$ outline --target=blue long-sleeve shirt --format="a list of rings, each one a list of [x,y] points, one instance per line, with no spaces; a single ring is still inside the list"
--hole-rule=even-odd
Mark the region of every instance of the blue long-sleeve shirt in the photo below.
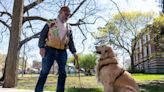
[[[38,46],[40,47],[38,48],[45,48],[46,44],[46,39],[48,36],[49,27],[47,23],[42,30],[40,34]],[[70,31],[70,36],[69,34],[70,38],[69,36],[70,39],[68,45],[69,49],[73,55],[76,51],[74,44],[73,38],[72,35],[72,31]]]

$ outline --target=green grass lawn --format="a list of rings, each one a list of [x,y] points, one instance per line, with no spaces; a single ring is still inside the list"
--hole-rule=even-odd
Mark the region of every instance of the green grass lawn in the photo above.
[[[142,82],[146,81],[159,80],[164,80],[164,74],[132,74],[132,76],[133,76],[135,80]]]
[[[141,91],[142,89],[143,91],[141,92],[164,92],[164,74],[133,74],[134,79],[139,83]]]
[[[68,76],[66,80],[66,92],[103,92],[103,86],[99,83],[97,83],[96,78],[95,76],[81,76],[79,82],[79,77],[75,76]],[[164,92],[164,74],[132,74],[132,75],[139,85],[142,92]],[[17,88],[22,89],[31,89],[33,90],[36,84],[38,77],[37,75],[26,75],[23,77],[22,77],[19,75],[18,85]],[[54,91],[56,89],[57,77],[58,76],[49,75],[45,86],[45,90]]]

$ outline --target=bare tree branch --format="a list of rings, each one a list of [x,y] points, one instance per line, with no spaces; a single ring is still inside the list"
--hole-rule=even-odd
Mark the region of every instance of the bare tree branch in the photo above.
[[[33,33],[34,33],[31,22],[29,20],[28,23],[29,21],[29,26],[31,29]],[[29,17],[29,12],[27,10],[27,14]]]
[[[34,2],[24,7],[24,9],[23,13],[24,13],[31,9],[37,5],[38,5],[37,1]]]
[[[4,4],[0,1],[0,3],[4,9],[6,12],[7,10]]]
[[[23,19],[23,23],[25,23],[26,21],[35,20],[39,20],[47,22],[46,21],[48,20],[42,17],[36,16],[27,16],[29,17],[24,17]],[[102,17],[98,17],[94,20],[95,21],[91,23],[87,22],[82,21],[84,20],[78,19],[80,20],[76,23],[70,23],[71,26],[76,26],[86,24],[94,24],[97,20],[97,19]]]
[[[127,25],[127,23],[124,16],[122,14],[117,4],[117,3],[112,0],[110,1],[115,4],[116,7],[119,12],[119,13],[124,21],[126,28],[133,33],[134,37],[135,36],[135,32],[134,34],[133,30],[130,29]],[[130,22],[130,26],[131,25],[134,30],[135,28]]]
[[[5,14],[9,16],[11,19],[12,17],[12,15],[8,12],[0,12],[0,16],[3,16]]]
[[[84,39],[82,41],[83,47],[83,51],[82,49],[81,54],[85,49],[84,42],[87,38],[80,27],[79,25],[78,27],[80,31],[84,37]]]
[[[68,0],[64,0],[64,7],[66,5],[66,1]]]
[[[34,38],[39,38],[39,36],[40,32],[38,33],[37,33],[29,37],[28,37],[20,42],[20,44],[19,48],[21,48],[23,44],[24,44]]]
[[[11,30],[11,27],[5,22],[1,20],[0,19],[0,23],[1,23],[5,26],[10,30]]]
[[[71,17],[75,14],[84,3],[84,2],[88,0],[83,0],[79,5],[73,12],[70,16]]]
[[[79,19],[77,23],[70,23],[71,26],[76,26],[88,24],[95,24],[97,20],[101,18],[102,19],[106,21],[107,23],[107,20],[106,20],[100,16],[96,18],[95,19],[93,22],[86,22],[81,19]]]
[[[42,17],[36,16],[27,16],[29,17],[24,17],[23,19],[23,23],[25,23],[26,21],[35,20],[39,20],[47,22],[46,21],[48,20]]]
[[[22,12],[24,13],[28,11],[39,4],[40,3],[44,1],[45,0],[37,0],[32,3],[24,7],[24,11]]]
[[[6,26],[5,30],[2,30],[0,33],[1,37],[0,40],[0,44],[3,40],[3,33],[4,33],[8,30]]]

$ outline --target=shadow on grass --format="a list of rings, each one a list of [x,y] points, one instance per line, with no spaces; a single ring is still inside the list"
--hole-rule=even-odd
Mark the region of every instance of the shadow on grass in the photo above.
[[[141,92],[164,92],[164,81],[152,81],[145,84],[141,84],[140,86],[141,90]]]
[[[147,81],[147,82],[139,84],[139,85],[141,92],[164,92],[164,81]],[[73,88],[68,88],[67,87],[66,92],[103,92],[103,89],[101,88],[75,88],[71,87]]]
[[[164,87],[153,86],[147,85],[143,85],[141,88],[141,92],[164,92]]]
[[[103,92],[101,88],[67,88],[66,92]]]

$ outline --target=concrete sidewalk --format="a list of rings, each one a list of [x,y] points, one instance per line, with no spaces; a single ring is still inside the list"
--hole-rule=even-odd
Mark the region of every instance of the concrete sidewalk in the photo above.
[[[24,90],[12,88],[0,88],[0,92],[35,92],[32,90]]]
[[[0,92],[34,92],[34,90],[25,90],[21,89],[9,88],[0,88]],[[46,92],[55,92],[53,91],[43,91]]]

